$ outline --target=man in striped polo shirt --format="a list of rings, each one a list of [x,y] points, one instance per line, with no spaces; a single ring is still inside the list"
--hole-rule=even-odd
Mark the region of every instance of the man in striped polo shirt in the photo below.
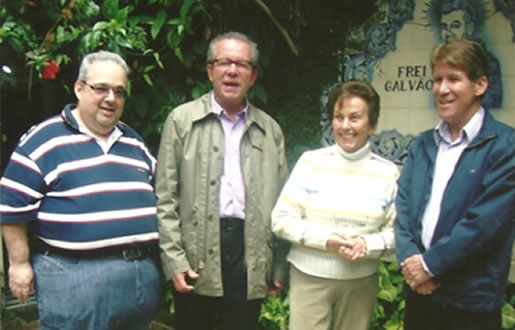
[[[9,257],[9,286],[13,294],[22,302],[27,301],[29,293],[36,290],[41,329],[146,329],[158,305],[160,288],[160,272],[154,257],[158,244],[158,238],[154,181],[156,162],[141,138],[135,131],[119,120],[123,111],[126,96],[128,66],[120,56],[111,52],[102,51],[88,55],[83,59],[74,90],[79,103],[67,105],[59,115],[54,116],[31,128],[20,140],[13,153],[1,180],[0,210],[3,233]]]

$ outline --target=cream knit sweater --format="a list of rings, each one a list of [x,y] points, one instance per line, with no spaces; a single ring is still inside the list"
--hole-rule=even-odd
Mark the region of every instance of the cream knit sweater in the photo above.
[[[393,222],[396,216],[394,201],[397,187],[396,183],[399,173],[397,166],[391,162],[373,153],[367,143],[363,148],[351,154],[346,152],[337,145],[306,152],[300,158],[294,168],[282,192],[272,213],[272,230],[277,236],[293,243],[287,259],[301,271],[310,275],[332,279],[353,279],[365,277],[377,272],[380,256],[394,248]],[[349,236],[360,236],[366,241],[368,253],[365,258],[355,261],[346,261],[327,249],[327,240],[332,233],[339,233]]]

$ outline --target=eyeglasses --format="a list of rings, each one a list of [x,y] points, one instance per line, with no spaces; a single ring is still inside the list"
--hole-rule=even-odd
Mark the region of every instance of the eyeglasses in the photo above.
[[[126,89],[120,87],[114,88],[103,85],[91,85],[85,82],[86,81],[81,81],[81,83],[91,88],[94,93],[99,96],[104,97],[108,96],[110,91],[114,91],[113,92],[116,98],[124,99],[126,98],[128,93]]]
[[[244,70],[251,71],[254,66],[251,61],[243,60],[233,60],[226,58],[222,58],[220,59],[216,59],[210,62],[214,65],[214,66],[225,70],[226,69],[230,68],[232,64],[234,64],[238,70]]]

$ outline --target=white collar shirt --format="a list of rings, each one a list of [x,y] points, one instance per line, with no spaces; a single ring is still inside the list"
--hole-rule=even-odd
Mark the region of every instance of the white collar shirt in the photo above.
[[[422,225],[422,241],[426,249],[430,247],[433,236],[440,214],[440,207],[445,190],[463,151],[467,148],[472,140],[479,134],[485,115],[485,111],[482,106],[473,116],[462,129],[458,138],[454,141],[451,140],[450,128],[445,121],[441,121],[435,129],[434,136],[438,149],[434,171],[431,193],[431,195],[423,216]]]

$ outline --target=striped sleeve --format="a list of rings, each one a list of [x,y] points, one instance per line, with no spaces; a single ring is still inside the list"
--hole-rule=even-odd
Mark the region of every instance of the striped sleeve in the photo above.
[[[305,210],[306,204],[312,192],[313,187],[310,183],[310,179],[313,175],[308,154],[304,153],[299,159],[282,191],[274,208],[272,214],[272,231],[279,237],[300,245],[308,246],[317,249],[326,250],[327,241],[333,230],[322,225],[305,220]]]
[[[47,187],[41,172],[37,164],[30,158],[25,153],[22,147],[18,146],[13,153],[7,166],[3,176],[0,180],[0,207],[1,221],[5,223],[25,223],[36,219],[41,200],[44,196]]]

